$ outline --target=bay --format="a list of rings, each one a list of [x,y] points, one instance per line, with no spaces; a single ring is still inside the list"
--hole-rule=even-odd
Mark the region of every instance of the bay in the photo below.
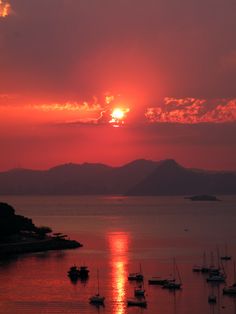
[[[38,225],[48,225],[56,232],[63,232],[71,238],[83,243],[84,247],[74,250],[55,251],[23,255],[0,262],[0,314],[47,313],[110,313],[115,314],[138,313],[192,314],[203,313],[236,313],[236,298],[222,295],[223,284],[214,286],[213,290],[217,297],[217,303],[213,305],[208,304],[208,296],[212,289],[202,274],[192,272],[192,265],[201,264],[204,250],[210,263],[210,255],[214,254],[214,261],[217,265],[217,248],[223,255],[226,242],[229,254],[236,258],[236,196],[219,196],[222,202],[192,202],[181,197],[138,197],[104,196],[1,196],[1,201],[7,202],[16,208],[17,213],[30,217]],[[132,297],[135,284],[127,280],[128,273],[139,271],[140,265],[145,278],[144,282],[148,304],[146,309],[127,308],[127,298]],[[183,283],[183,290],[174,292],[165,290],[158,286],[149,286],[147,279],[153,276],[169,277],[173,272],[173,257],[175,257]],[[87,282],[71,283],[67,275],[68,268],[75,263],[79,265],[86,264],[90,270],[90,276]],[[106,297],[105,306],[97,308],[89,304],[88,300],[91,295],[97,292],[97,269],[99,269],[100,293]],[[233,260],[223,263],[229,285],[233,283]]]

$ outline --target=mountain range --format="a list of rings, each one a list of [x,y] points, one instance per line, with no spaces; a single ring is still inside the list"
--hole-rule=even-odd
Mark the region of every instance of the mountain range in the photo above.
[[[236,194],[236,172],[210,171],[185,168],[172,159],[157,161],[139,159],[119,167],[113,167],[102,164],[94,163],[72,164],[72,163],[61,165],[45,170],[15,169],[3,172],[0,172],[0,195],[94,195],[117,194],[141,196],[150,195],[181,195],[204,194]]]

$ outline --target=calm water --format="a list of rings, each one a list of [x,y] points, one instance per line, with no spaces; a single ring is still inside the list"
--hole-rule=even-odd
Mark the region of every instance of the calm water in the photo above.
[[[47,225],[52,227],[54,231],[63,232],[83,243],[85,247],[75,250],[58,251],[25,255],[0,264],[0,314],[77,313],[109,313],[113,314],[140,313],[180,314],[219,313],[231,314],[236,312],[236,298],[222,295],[223,284],[214,286],[214,293],[218,296],[217,305],[209,305],[207,299],[209,294],[212,290],[211,285],[207,284],[203,275],[192,272],[192,264],[201,263],[203,251],[207,251],[208,259],[211,251],[216,255],[216,246],[223,254],[225,243],[227,243],[229,252],[236,260],[236,197],[222,197],[222,202],[197,203],[185,200],[181,197],[147,197],[139,198],[131,197],[127,198],[119,197],[18,197],[6,196],[1,197],[1,201],[9,202],[16,208],[18,213],[31,217],[37,225]],[[128,282],[127,277],[128,273],[138,271],[140,263],[144,274],[148,305],[146,309],[132,308],[127,308],[126,303],[127,298],[133,296],[134,283]],[[160,275],[167,278],[173,271],[172,266],[172,260],[175,255],[183,283],[183,291],[170,292],[158,286],[148,286],[147,278]],[[91,271],[90,279],[85,283],[72,284],[66,275],[68,268],[74,263],[81,264],[86,263]],[[106,298],[104,307],[96,308],[88,303],[88,298],[97,291],[96,272],[98,268],[100,276],[100,291]],[[230,285],[233,280],[233,261],[224,262]]]

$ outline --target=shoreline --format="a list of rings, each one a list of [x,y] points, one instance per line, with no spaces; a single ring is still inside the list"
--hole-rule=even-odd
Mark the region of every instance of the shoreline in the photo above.
[[[0,244],[0,259],[5,258],[9,256],[28,253],[33,253],[54,250],[75,249],[83,246],[82,244],[77,241],[73,240],[64,239],[52,238],[46,238],[48,239],[30,241],[15,243],[4,243]]]

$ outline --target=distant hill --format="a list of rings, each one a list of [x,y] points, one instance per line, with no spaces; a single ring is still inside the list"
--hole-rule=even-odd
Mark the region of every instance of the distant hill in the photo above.
[[[185,168],[181,166],[173,160],[166,160],[159,164],[154,171],[143,180],[131,188],[127,193],[127,195],[181,195],[204,194],[236,194],[236,174],[232,172],[210,172]]]
[[[181,195],[204,194],[236,194],[236,173],[232,172],[215,172],[196,169],[188,169],[181,166],[173,160],[154,161],[139,159],[119,167],[111,167],[103,164],[89,163],[60,165],[44,171],[24,169],[16,169],[4,172],[0,172],[0,194],[29,195],[96,195],[115,194],[138,195]]]

